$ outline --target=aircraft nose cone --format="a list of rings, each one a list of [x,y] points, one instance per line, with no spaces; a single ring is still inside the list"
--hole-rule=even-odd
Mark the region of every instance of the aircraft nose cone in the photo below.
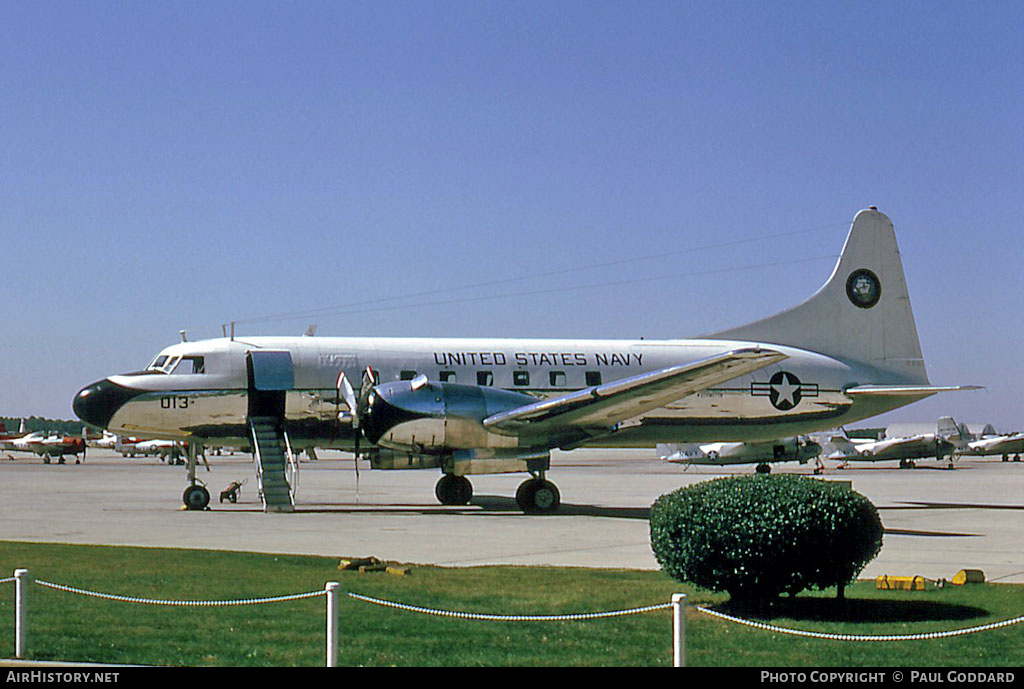
[[[75,397],[72,404],[75,414],[85,422],[102,428],[108,428],[111,419],[116,412],[126,402],[140,393],[112,382],[108,379],[103,379],[82,389]]]

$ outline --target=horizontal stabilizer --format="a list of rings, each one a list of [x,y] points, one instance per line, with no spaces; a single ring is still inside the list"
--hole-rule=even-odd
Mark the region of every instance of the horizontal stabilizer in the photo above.
[[[915,396],[930,395],[942,392],[967,391],[983,389],[983,386],[933,386],[927,385],[923,386],[917,385],[864,385],[850,388],[845,391],[847,395],[882,396]]]

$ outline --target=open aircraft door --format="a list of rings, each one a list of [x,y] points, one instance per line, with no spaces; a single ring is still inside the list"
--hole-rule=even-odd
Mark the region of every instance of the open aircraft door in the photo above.
[[[290,351],[262,350],[250,350],[246,355],[248,391],[248,417],[272,417],[283,420],[285,414],[285,406],[286,392],[294,388],[294,369]]]

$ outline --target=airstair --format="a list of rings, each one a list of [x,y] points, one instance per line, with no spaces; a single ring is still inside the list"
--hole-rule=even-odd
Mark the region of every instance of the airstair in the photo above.
[[[274,417],[264,417],[256,416],[249,418],[250,430],[253,446],[259,492],[266,512],[293,512],[298,480],[298,464],[292,452],[287,434],[280,420]]]

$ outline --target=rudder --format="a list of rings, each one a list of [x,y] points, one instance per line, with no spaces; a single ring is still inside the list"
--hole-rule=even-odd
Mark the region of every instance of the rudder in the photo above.
[[[893,375],[894,382],[927,385],[928,381],[893,224],[885,214],[873,207],[857,213],[834,271],[823,287],[804,303],[767,318],[707,336],[712,339],[739,340],[791,346],[822,353],[843,360],[858,361]]]

